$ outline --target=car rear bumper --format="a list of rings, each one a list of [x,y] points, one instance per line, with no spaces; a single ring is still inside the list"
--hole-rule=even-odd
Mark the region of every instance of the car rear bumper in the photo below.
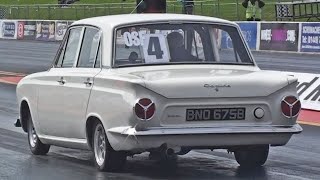
[[[290,127],[274,126],[242,127],[214,127],[206,128],[208,127],[182,128],[153,128],[143,131],[136,131],[135,128],[129,127],[119,127],[108,129],[108,138],[110,143],[115,150],[126,150],[135,151],[157,148],[164,144],[166,144],[171,147],[225,147],[247,145],[269,144],[274,145],[285,145],[289,140],[293,134],[301,133],[302,129],[298,123]]]

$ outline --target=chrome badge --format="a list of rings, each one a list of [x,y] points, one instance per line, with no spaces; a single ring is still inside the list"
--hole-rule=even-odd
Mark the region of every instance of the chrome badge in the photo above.
[[[216,84],[218,85],[212,84],[204,84],[205,89],[206,88],[209,88],[214,89],[217,93],[220,89],[221,88],[229,88],[232,86],[230,85],[226,85],[228,84],[222,85]]]

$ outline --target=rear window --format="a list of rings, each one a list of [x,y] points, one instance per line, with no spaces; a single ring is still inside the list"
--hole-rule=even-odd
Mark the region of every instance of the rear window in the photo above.
[[[253,64],[252,60],[246,49],[245,45],[240,37],[238,30],[234,26],[203,24],[195,24],[189,23],[183,24],[150,24],[124,27],[117,29],[115,42],[115,52],[113,65],[116,67],[149,65],[160,64],[215,64]],[[228,44],[227,48],[221,40],[221,36],[228,36]]]

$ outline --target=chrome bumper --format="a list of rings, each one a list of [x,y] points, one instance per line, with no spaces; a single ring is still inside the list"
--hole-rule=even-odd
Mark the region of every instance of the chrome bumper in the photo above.
[[[145,149],[156,148],[165,143],[174,146],[182,147],[183,146],[227,146],[250,145],[262,144],[283,145],[287,143],[293,134],[297,134],[303,131],[299,123],[289,127],[275,126],[266,126],[244,127],[204,127],[172,128],[153,128],[143,131],[136,131],[135,128],[129,127],[118,127],[112,128],[107,130],[109,142],[115,150],[126,150]]]

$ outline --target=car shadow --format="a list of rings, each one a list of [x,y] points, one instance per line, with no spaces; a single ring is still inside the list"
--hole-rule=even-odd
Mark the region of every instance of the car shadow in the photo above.
[[[59,149],[61,150],[51,152],[46,156],[37,156],[31,155],[24,161],[22,171],[15,177],[29,177],[29,179],[37,179],[41,178],[48,179],[63,179],[73,177],[69,179],[86,179],[90,177],[90,179],[139,179],[267,179],[267,174],[264,167],[251,169],[240,167],[234,163],[224,162],[220,160],[201,158],[193,158],[186,156],[179,158],[177,163],[162,163],[149,159],[147,153],[133,157],[135,158],[128,157],[128,160],[123,170],[118,172],[100,172],[95,169],[93,161],[93,154],[89,151],[66,149]],[[51,176],[47,176],[53,172],[57,172]]]

